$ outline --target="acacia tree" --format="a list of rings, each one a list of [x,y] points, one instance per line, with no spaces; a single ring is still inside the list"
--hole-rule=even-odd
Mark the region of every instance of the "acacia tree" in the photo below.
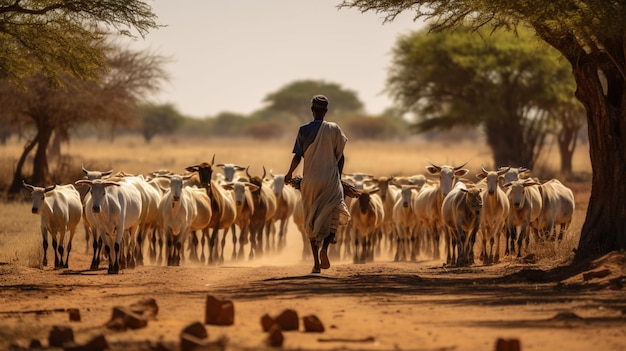
[[[149,144],[153,137],[159,134],[171,134],[181,126],[184,118],[172,104],[155,105],[151,104],[147,104],[140,107],[142,118],[142,124],[141,128],[144,139]]]
[[[47,181],[48,171],[48,163],[46,151],[53,132],[68,137],[70,128],[83,123],[107,124],[114,128],[119,125],[127,125],[137,120],[138,113],[136,105],[146,94],[155,91],[167,77],[162,68],[163,58],[145,52],[141,53],[122,50],[109,50],[109,69],[103,72],[100,80],[84,80],[68,75],[57,75],[61,86],[52,85],[49,79],[40,73],[23,79],[19,87],[7,81],[0,81],[0,103],[3,107],[3,116],[11,121],[14,125],[19,125],[22,133],[32,132],[18,161],[9,194],[15,194],[20,190],[24,164],[31,151],[35,150],[31,183],[42,184]]]
[[[494,163],[501,166],[512,165],[533,168],[543,148],[545,139],[550,131],[545,120],[551,117],[550,110],[556,107],[566,110],[571,99],[562,99],[574,93],[574,83],[569,71],[569,64],[561,59],[557,51],[545,45],[537,45],[528,30],[520,28],[517,38],[514,33],[498,30],[491,32],[486,28],[475,31],[465,27],[460,27],[454,31],[440,32],[428,35],[426,31],[413,32],[400,38],[393,49],[393,61],[387,81],[387,89],[405,109],[415,112],[420,120],[414,126],[419,133],[436,129],[449,129],[458,125],[481,126],[485,133],[494,158]]]
[[[109,34],[114,32],[126,36],[134,37],[135,33],[144,36],[151,29],[158,28],[155,15],[146,1],[132,0],[123,1],[113,0],[75,0],[71,1],[61,0],[8,0],[0,3],[0,77],[19,83],[19,79],[40,73],[56,85],[61,84],[61,76],[66,74],[81,78],[94,78],[99,76],[101,70],[106,68],[107,60],[102,47],[93,44],[102,40]]]
[[[266,96],[264,102],[269,104],[265,112],[278,113],[286,113],[297,117],[300,122],[306,122],[311,118],[310,103],[312,96],[319,94],[326,95],[330,100],[330,108],[334,115],[338,115],[353,112],[357,112],[363,109],[363,104],[358,98],[356,92],[342,88],[338,84],[321,81],[307,80],[293,82]]]
[[[469,23],[476,28],[489,24],[498,27],[513,28],[523,23],[530,24],[538,37],[559,51],[572,64],[572,72],[577,85],[576,95],[586,109],[591,164],[593,170],[591,195],[575,259],[580,260],[596,257],[612,251],[626,249],[626,222],[620,219],[626,217],[626,184],[623,180],[622,169],[626,161],[626,4],[622,1],[590,0],[539,0],[531,2],[524,0],[494,1],[467,0],[453,1],[424,0],[345,0],[338,6],[382,13],[389,22],[404,11],[412,12],[416,19],[431,19],[435,21],[434,30],[453,27],[463,23]]]

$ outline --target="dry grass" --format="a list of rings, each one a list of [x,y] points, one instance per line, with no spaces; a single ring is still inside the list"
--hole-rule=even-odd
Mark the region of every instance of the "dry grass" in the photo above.
[[[113,142],[92,139],[82,140],[73,140],[69,147],[65,144],[62,151],[66,156],[60,166],[75,179],[81,176],[80,165],[84,164],[89,169],[122,171],[135,174],[145,174],[153,170],[168,169],[181,174],[186,166],[205,161],[210,162],[215,154],[215,163],[232,163],[250,167],[250,173],[260,175],[265,167],[268,173],[272,170],[276,175],[287,172],[292,156],[293,140],[287,139],[268,141],[245,139],[185,139],[177,138],[163,139],[157,138],[147,145],[140,137],[122,137]],[[346,159],[344,173],[362,172],[377,175],[406,175],[423,174],[428,163],[458,165],[467,162],[466,168],[470,169],[469,178],[475,180],[474,175],[480,172],[480,167],[494,168],[490,150],[486,145],[467,142],[452,144],[416,140],[402,142],[382,141],[349,141],[345,151]],[[29,203],[2,202],[0,206],[0,262],[18,261],[29,266],[37,266],[41,260],[41,241],[38,216],[31,215]],[[577,201],[574,219],[568,236],[558,248],[550,247],[536,248],[538,257],[561,260],[570,257],[573,248],[577,247],[578,237],[583,224],[590,192],[590,184],[586,182],[565,182],[573,189]],[[15,164],[23,149],[23,142],[14,140],[0,149],[0,170],[5,176],[0,179],[0,185],[8,184]],[[559,159],[555,148],[551,148],[549,153],[542,158],[536,168],[542,170],[543,174],[532,173],[542,179],[545,175],[558,174]],[[580,145],[575,155],[573,166],[578,178],[587,179],[590,172],[588,149]],[[83,250],[84,244],[83,228],[79,228],[74,241],[74,249]],[[51,168],[59,167],[57,163],[51,162]]]

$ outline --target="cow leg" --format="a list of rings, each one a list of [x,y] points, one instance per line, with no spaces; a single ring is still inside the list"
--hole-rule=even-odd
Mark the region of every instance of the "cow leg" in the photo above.
[[[99,265],[99,250],[100,244],[99,246],[98,240],[94,240],[92,245],[93,251],[93,255],[91,264],[90,269],[93,270],[97,270]]]
[[[85,253],[86,255],[89,251],[89,242],[92,235],[91,236],[91,231],[87,225],[84,225],[85,242],[86,242]],[[83,220],[84,222],[84,217]]]
[[[517,243],[517,258],[521,257],[521,250],[523,242],[529,237],[529,233],[530,234],[526,225],[522,225],[522,226],[519,233],[518,232]],[[525,249],[528,249],[527,245]]]
[[[54,268],[59,268],[59,259],[57,250],[58,248],[58,244],[57,240],[55,236],[53,236],[52,243],[53,250],[55,255],[54,264]]]
[[[493,253],[493,263],[497,263],[499,262],[500,242],[501,232],[500,230],[496,232],[495,236],[495,247],[493,246],[494,244],[492,241],[492,253],[494,249],[495,251],[495,253]]]
[[[43,266],[47,266],[48,263],[47,258],[48,241],[47,237],[47,233],[44,228],[43,230],[42,228],[42,235],[43,239],[42,243],[43,251]]]
[[[223,229],[223,234],[221,242],[220,252],[218,257],[219,263],[223,264],[225,259],[224,258],[224,253],[226,238],[230,230],[230,227],[227,227]],[[234,232],[233,235],[235,243],[236,243],[236,239],[235,234]],[[233,246],[233,253],[235,253],[235,249]]]
[[[137,236],[136,243],[136,251],[135,249],[136,257],[136,265],[138,266],[142,266],[144,265],[143,252],[143,247],[144,237],[147,231],[144,227],[142,230],[140,230]]]
[[[396,239],[396,254],[395,252],[394,260],[395,262],[399,262],[401,258],[402,242],[402,238],[398,235]]]
[[[234,223],[231,225],[232,241],[233,247],[231,256],[231,260],[233,261],[237,260],[237,241],[238,241],[236,233],[236,227]],[[240,230],[239,241],[240,243],[241,241],[241,232]]]
[[[413,262],[417,261],[417,256],[419,255],[420,249],[420,242],[419,238],[415,229],[413,229],[410,238],[411,245],[410,252],[410,260]]]
[[[213,229],[209,239],[208,259],[208,263],[209,265],[214,264],[215,256],[214,258],[215,246],[217,241],[218,231],[219,230],[217,226]],[[201,261],[204,262],[204,256]]]
[[[118,274],[121,266],[120,263],[120,254],[121,252],[120,243],[116,242],[114,245],[115,255],[116,258],[115,258],[112,271],[109,273],[114,274]]]
[[[357,264],[358,262],[359,264],[359,257],[358,253],[359,249],[359,239],[357,235],[355,235],[354,242],[354,250],[353,263]]]

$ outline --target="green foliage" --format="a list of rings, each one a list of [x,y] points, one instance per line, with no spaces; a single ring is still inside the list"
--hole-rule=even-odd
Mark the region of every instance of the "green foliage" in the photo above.
[[[393,50],[393,62],[388,79],[388,90],[405,109],[415,112],[422,119],[413,127],[418,133],[433,130],[448,130],[457,126],[480,126],[484,128],[488,142],[492,148],[496,164],[522,164],[531,168],[540,153],[549,125],[546,121],[553,111],[573,109],[574,84],[569,64],[561,58],[557,51],[537,42],[532,31],[522,27],[515,33],[485,27],[474,30],[461,26],[452,31],[442,31],[429,34],[425,31],[411,33],[400,38]]]
[[[158,28],[156,17],[151,8],[145,1],[131,0],[126,1],[110,0],[78,0],[74,1],[56,0],[4,1],[0,6],[0,77],[7,78],[17,82],[22,78],[41,72],[55,85],[62,84],[61,74],[70,74],[81,79],[98,77],[107,64],[105,53],[95,42],[101,42],[109,32],[115,31],[120,35],[133,36],[132,30],[143,36],[151,29]]]
[[[313,96],[319,94],[326,95],[329,100],[329,113],[336,115],[348,114],[362,110],[363,105],[354,91],[344,89],[338,84],[321,81],[304,80],[293,82],[266,96],[264,101],[270,105],[266,108],[266,113],[283,113],[293,116],[302,123],[307,121],[311,118],[310,103]]]
[[[146,142],[150,142],[153,137],[158,134],[171,134],[177,130],[182,123],[183,118],[173,105],[169,104],[165,104],[163,105],[144,105],[140,107],[142,118],[142,134]]]
[[[216,117],[208,120],[210,123],[211,134],[217,136],[228,137],[232,136],[236,136],[241,133],[242,127],[248,124],[248,122],[245,116],[238,114],[225,112],[220,114]]]
[[[341,119],[339,123],[349,139],[373,139],[378,140],[401,139],[409,135],[408,122],[401,118],[397,118],[393,116],[386,115],[375,117],[357,114]]]

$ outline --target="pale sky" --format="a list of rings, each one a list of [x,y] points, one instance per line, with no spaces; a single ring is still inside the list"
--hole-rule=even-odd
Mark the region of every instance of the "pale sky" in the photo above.
[[[391,58],[391,51],[399,35],[420,29],[422,23],[413,21],[412,14],[404,13],[393,22],[383,24],[383,17],[374,13],[361,13],[355,9],[337,9],[340,0],[153,0],[152,5],[160,24],[168,26],[154,31],[132,43],[130,49],[147,49],[156,54],[171,58],[172,62],[164,66],[172,80],[165,84],[161,93],[151,102],[160,103],[172,103],[182,114],[192,117],[214,116],[222,111],[248,114],[264,107],[265,96],[295,81],[309,79],[339,84],[342,88],[355,91],[364,105],[367,113],[378,114],[393,104],[383,91]]]

